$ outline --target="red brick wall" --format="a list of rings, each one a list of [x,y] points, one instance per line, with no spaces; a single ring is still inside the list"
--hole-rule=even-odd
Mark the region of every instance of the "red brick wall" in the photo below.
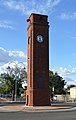
[[[27,100],[26,104],[29,106],[44,105],[50,105],[50,100],[49,83],[49,38],[48,40],[49,36],[49,32],[48,17],[44,15],[34,14],[33,14],[28,18],[30,19],[28,27],[28,84],[26,94],[26,102]],[[43,36],[44,40],[43,43],[38,43],[38,41],[36,39],[37,35],[39,35],[39,34]]]

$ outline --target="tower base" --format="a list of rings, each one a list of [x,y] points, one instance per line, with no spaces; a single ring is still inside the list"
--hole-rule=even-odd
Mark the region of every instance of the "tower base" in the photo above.
[[[42,90],[32,89],[34,90],[27,90],[26,93],[26,105],[29,106],[50,106],[51,105],[50,100],[50,94],[49,90],[44,89]]]

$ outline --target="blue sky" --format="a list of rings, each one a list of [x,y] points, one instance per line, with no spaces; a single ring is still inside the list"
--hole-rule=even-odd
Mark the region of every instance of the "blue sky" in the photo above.
[[[49,19],[50,28],[49,29],[49,69],[54,71],[56,72],[64,78],[65,78],[68,84],[76,84],[76,0],[0,0],[0,71],[1,71],[3,67],[11,61],[15,61],[24,62],[26,65],[27,63],[27,27],[28,25],[26,21],[28,17],[29,17],[31,13],[36,13],[48,15]]]

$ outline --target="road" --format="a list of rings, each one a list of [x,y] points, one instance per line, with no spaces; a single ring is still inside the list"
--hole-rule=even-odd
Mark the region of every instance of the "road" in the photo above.
[[[61,112],[57,111],[49,112],[24,112],[20,111],[22,112],[3,112],[1,113],[0,111],[0,120],[76,120],[76,111],[69,111],[65,112],[67,111]]]

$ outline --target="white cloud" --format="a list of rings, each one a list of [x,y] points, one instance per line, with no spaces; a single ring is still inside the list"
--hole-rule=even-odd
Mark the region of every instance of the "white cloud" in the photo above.
[[[13,61],[11,62],[9,62],[4,64],[0,66],[0,75],[2,73],[6,73],[7,71],[8,66],[13,69],[17,67],[21,69],[25,67],[27,71],[27,62],[23,62]]]
[[[20,51],[9,51],[1,47],[0,48],[0,63],[4,63],[8,62],[12,60],[14,60],[18,58],[19,59],[26,59],[26,54],[25,56],[24,52]]]
[[[0,20],[0,28],[5,28],[13,30],[15,29],[11,24],[9,21],[2,20],[4,21]]]
[[[69,14],[64,13],[63,12],[60,16],[61,19],[66,20],[76,20],[76,12],[70,14],[68,13]]]
[[[25,8],[24,4],[21,2],[14,0],[4,0],[3,5],[11,9],[23,11]]]
[[[76,85],[76,79],[72,79],[74,74],[75,77],[76,75],[76,67],[72,68],[71,66],[69,69],[64,67],[61,67],[59,68],[51,71],[59,73],[57,74],[61,76],[62,76],[65,81],[67,82],[66,86],[69,85],[73,84]],[[71,77],[71,78],[70,79],[70,77]]]
[[[5,63],[3,62],[7,62],[11,59],[10,58],[8,54],[8,51],[4,50],[6,49],[0,47],[0,62]]]
[[[9,51],[9,56],[12,57],[10,56],[16,57],[25,58],[25,54],[21,51]]]
[[[61,67],[58,69],[58,73],[63,76],[69,75],[70,74],[70,70],[66,68]]]
[[[55,9],[55,5],[56,6],[62,1],[60,0],[46,0],[48,1],[44,0],[40,1],[42,0],[35,1],[37,0],[28,0],[24,1],[20,0],[19,1],[15,0],[4,0],[3,3],[3,5],[9,8],[10,9],[16,10],[20,11],[25,14],[28,15],[34,12],[36,13],[40,13],[47,14],[47,13],[52,11],[53,9],[54,7]]]
[[[67,86],[72,85],[76,85],[76,80],[71,79],[68,77],[64,77],[65,82],[66,80],[66,84],[65,88],[67,88]]]
[[[53,71],[58,73],[59,75],[64,77],[67,76],[72,75],[76,75],[76,68],[75,67],[73,68],[67,69],[69,68],[60,67],[60,68],[53,70]]]

